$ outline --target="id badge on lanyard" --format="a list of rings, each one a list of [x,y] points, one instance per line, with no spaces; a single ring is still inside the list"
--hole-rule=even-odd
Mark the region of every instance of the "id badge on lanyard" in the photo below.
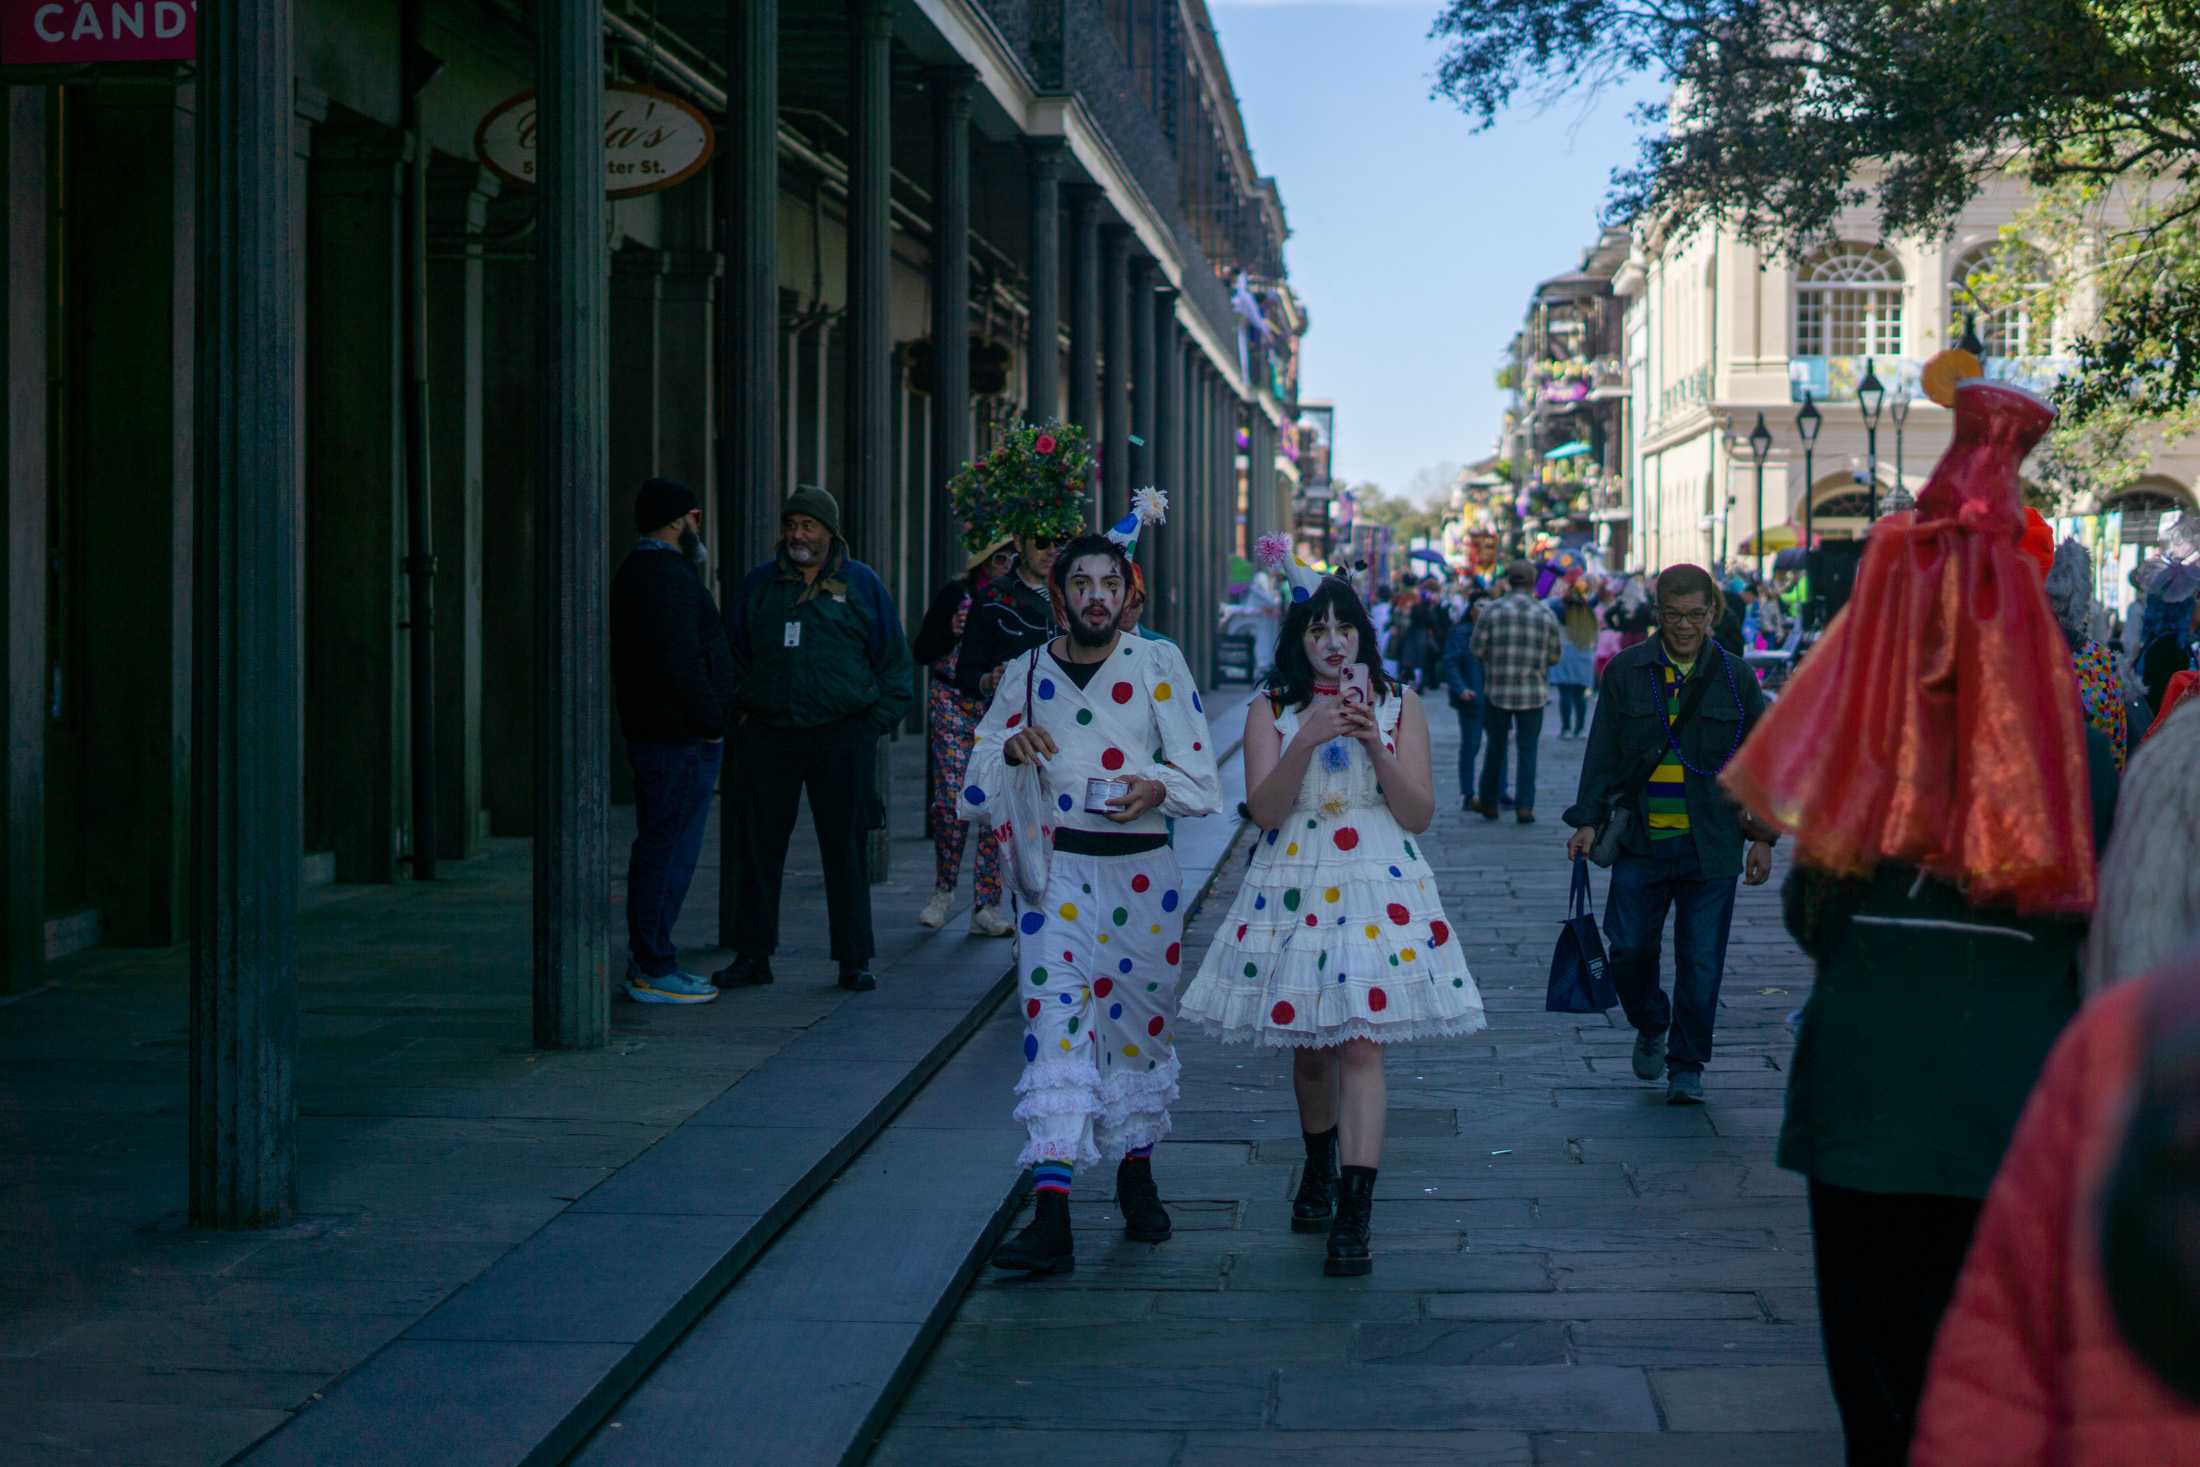
[[[783,648],[799,648],[802,640],[802,623],[798,620],[789,620],[783,624]]]

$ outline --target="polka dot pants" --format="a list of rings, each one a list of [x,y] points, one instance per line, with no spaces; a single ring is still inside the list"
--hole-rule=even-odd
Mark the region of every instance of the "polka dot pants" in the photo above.
[[[1015,1115],[1027,1125],[1029,1141],[1020,1158],[1023,1164],[1054,1160],[1085,1166],[1159,1140],[1169,1130],[1168,1104],[1176,1098],[1179,1067],[1173,1045],[1186,895],[1173,853],[1165,848],[1135,855],[1100,857],[1054,852],[1044,901],[1018,911],[1018,995],[1027,1022],[1022,1043],[1026,1064]]]

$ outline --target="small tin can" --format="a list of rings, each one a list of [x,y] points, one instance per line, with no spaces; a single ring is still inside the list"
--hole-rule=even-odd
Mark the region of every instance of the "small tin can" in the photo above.
[[[1127,798],[1130,793],[1129,782],[1120,778],[1088,777],[1084,809],[1089,813],[1107,815],[1119,813],[1106,802],[1115,799]]]

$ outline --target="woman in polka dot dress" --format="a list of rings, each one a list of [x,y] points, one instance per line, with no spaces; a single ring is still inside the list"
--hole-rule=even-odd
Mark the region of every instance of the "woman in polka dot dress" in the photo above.
[[[1219,936],[1180,999],[1181,1017],[1226,1041],[1290,1048],[1308,1164],[1292,1211],[1295,1231],[1330,1231],[1326,1273],[1366,1274],[1372,1193],[1384,1134],[1385,1084],[1381,1046],[1394,1042],[1470,1035],[1486,1026],[1483,1002],[1440,904],[1434,875],[1414,838],[1432,819],[1434,805],[1427,727],[1418,698],[1383,675],[1370,619],[1349,584],[1324,578],[1287,613],[1269,692],[1248,714],[1244,752],[1250,813],[1261,830],[1246,877]],[[1347,666],[1366,666],[1375,698],[1372,707],[1338,696]]]

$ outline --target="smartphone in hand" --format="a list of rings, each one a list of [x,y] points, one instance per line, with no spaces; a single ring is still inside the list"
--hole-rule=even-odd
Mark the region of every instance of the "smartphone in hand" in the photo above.
[[[1339,695],[1343,702],[1371,706],[1373,700],[1370,670],[1366,664],[1356,661],[1347,664],[1342,670]]]

